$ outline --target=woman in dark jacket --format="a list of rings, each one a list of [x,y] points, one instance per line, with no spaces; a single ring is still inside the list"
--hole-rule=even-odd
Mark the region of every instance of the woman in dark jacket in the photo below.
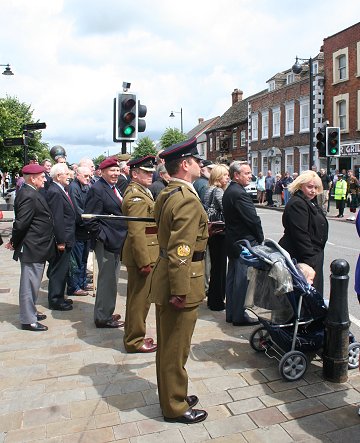
[[[323,295],[323,274],[324,252],[325,245],[328,238],[328,222],[323,212],[317,203],[317,195],[322,192],[322,183],[320,178],[315,171],[305,171],[293,182],[288,187],[289,191],[292,195],[284,210],[282,221],[284,228],[284,234],[278,244],[289,252],[290,256],[298,262],[303,262],[314,268],[316,273],[313,285],[319,293]]]

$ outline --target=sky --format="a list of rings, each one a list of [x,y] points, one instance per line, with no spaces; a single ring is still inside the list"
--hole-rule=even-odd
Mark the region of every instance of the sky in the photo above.
[[[223,114],[231,105],[231,92],[237,88],[242,90],[245,98],[266,88],[266,81],[275,74],[291,67],[296,55],[305,59],[317,55],[324,39],[358,22],[360,15],[360,0],[301,0],[223,0],[219,3],[208,0],[139,0],[135,2],[120,0],[0,0],[0,64],[10,64],[14,76],[0,76],[0,97],[14,96],[32,107],[36,121],[46,122],[47,128],[42,131],[42,139],[51,147],[59,144],[65,148],[69,163],[77,162],[83,157],[96,157],[102,154],[112,155],[120,151],[120,145],[113,142],[113,99],[122,88],[123,81],[131,82],[131,89],[148,109],[146,117],[147,129],[141,136],[148,136],[156,142],[167,128],[180,128],[180,112],[182,108],[184,133],[197,126],[199,118],[209,119]],[[175,114],[174,118],[169,117],[172,110]]]

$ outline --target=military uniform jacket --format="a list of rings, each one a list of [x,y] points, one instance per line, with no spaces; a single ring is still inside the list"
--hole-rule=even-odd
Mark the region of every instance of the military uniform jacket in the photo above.
[[[146,222],[128,221],[128,232],[122,253],[122,261],[127,266],[133,266],[140,268],[149,264],[153,265],[158,257],[159,251],[156,229],[156,223]],[[129,216],[154,218],[154,201],[150,192],[143,186],[135,182],[131,182],[126,189],[122,206],[122,211],[124,215]]]
[[[21,251],[22,252],[21,261],[31,263],[43,263],[47,260],[50,260],[55,253],[55,244],[53,222],[53,217],[49,207],[43,196],[36,190],[30,186],[25,184],[17,193],[14,204],[15,218],[13,226],[11,242],[14,248],[14,260],[18,260]]]
[[[159,195],[155,203],[154,213],[156,222],[158,226],[158,235],[160,255],[154,267],[151,284],[150,300],[160,305],[167,304],[172,295],[186,295],[186,307],[199,305],[205,296],[204,279],[204,261],[192,261],[194,252],[205,252],[208,236],[207,215],[196,192],[185,181],[173,179],[169,184]]]

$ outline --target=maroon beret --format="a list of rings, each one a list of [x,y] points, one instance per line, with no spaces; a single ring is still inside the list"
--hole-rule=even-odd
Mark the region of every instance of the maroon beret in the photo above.
[[[119,167],[119,163],[117,158],[115,157],[108,157],[100,163],[99,168],[100,170],[111,167]]]
[[[31,164],[24,166],[22,169],[22,173],[26,175],[27,174],[37,174],[45,172],[45,168],[42,166],[38,164]]]

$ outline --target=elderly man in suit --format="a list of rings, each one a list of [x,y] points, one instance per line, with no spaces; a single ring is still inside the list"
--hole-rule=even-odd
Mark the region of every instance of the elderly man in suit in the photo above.
[[[52,214],[46,200],[38,191],[44,184],[45,180],[44,167],[37,164],[24,166],[22,171],[25,183],[16,196],[14,205],[15,217],[10,241],[4,246],[8,249],[14,250],[14,260],[20,259],[21,265],[21,270],[19,294],[20,320],[23,330],[38,331],[46,331],[48,327],[37,321],[46,319],[46,315],[38,312],[35,305],[40,287],[46,261],[51,259],[55,252],[55,246]]]
[[[117,290],[117,285],[120,269],[120,256],[127,233],[126,221],[93,218],[86,221],[85,225],[90,233],[92,244],[96,257],[98,265],[98,272],[97,287],[94,314],[94,320],[97,328],[116,328],[121,327],[125,324],[120,320],[120,314],[114,314],[116,304]],[[107,215],[122,215],[122,211],[121,207],[123,198],[116,186],[120,172],[118,161],[116,157],[107,157],[99,166],[101,173],[101,178],[92,185],[88,193],[85,205],[85,213]]]
[[[169,184],[159,195],[155,203],[154,214],[158,230],[159,250],[160,254],[153,271],[150,298],[156,305],[157,345],[156,366],[160,405],[165,421],[191,424],[200,422],[206,419],[207,411],[192,408],[199,402],[195,395],[188,396],[188,379],[185,367],[190,349],[191,340],[196,322],[198,307],[205,297],[204,274],[204,258],[208,234],[207,215],[192,183],[200,174],[200,158],[196,146],[196,137],[164,149],[160,156],[165,159],[166,168],[171,177]]]
[[[148,298],[149,294],[152,269],[158,256],[157,228],[154,222],[144,223],[136,221],[128,221],[128,234],[126,238],[122,255],[122,259],[127,268],[128,276],[124,344],[127,353],[146,353],[156,351],[156,345],[151,337],[145,338],[146,328],[146,319],[150,306]],[[139,217],[154,217],[154,200],[149,189],[153,178],[155,156],[146,156],[129,161],[131,181],[125,192],[122,208],[124,215]]]
[[[69,182],[70,173],[66,163],[57,163],[51,168],[50,175],[53,180],[48,189],[46,194],[46,198],[53,215],[57,254],[54,259],[50,261],[47,274],[49,279],[48,294],[49,308],[53,310],[64,311],[68,311],[73,309],[72,300],[65,299],[65,289],[69,267],[71,250],[75,243],[75,225],[76,216],[73,203],[68,193],[67,189]]]
[[[225,239],[228,258],[228,269],[226,287],[226,322],[231,323],[235,326],[243,326],[258,324],[257,320],[250,317],[245,311],[244,305],[247,288],[247,266],[241,263],[239,257],[240,250],[234,244],[239,240],[246,239],[253,245],[263,243],[264,237],[261,222],[250,195],[246,192],[245,187],[250,183],[252,176],[251,168],[247,162],[235,161],[230,165],[229,172],[231,181],[224,193],[222,201],[223,207],[223,211],[226,222]]]

